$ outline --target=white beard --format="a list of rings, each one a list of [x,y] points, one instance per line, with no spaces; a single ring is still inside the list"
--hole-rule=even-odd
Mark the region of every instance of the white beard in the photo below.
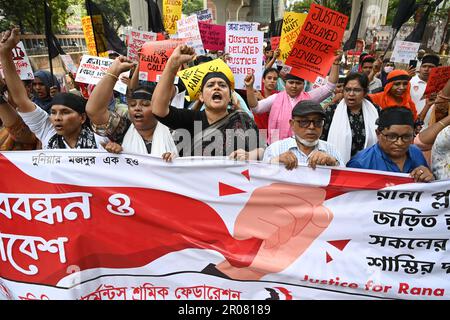
[[[311,142],[301,138],[300,137],[296,135],[296,140],[303,145],[307,147],[314,147],[319,143],[319,139],[316,140]]]

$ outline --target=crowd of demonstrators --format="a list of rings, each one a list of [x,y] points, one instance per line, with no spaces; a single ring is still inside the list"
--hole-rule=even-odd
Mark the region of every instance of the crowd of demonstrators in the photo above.
[[[280,49],[272,50],[269,44],[264,48],[264,68],[260,92],[254,89],[255,76],[249,73],[244,81],[246,89],[236,93],[233,87],[234,81],[221,71],[209,72],[202,78],[197,100],[189,100],[183,83],[174,84],[177,71],[219,58],[227,62],[228,53],[210,52],[203,56],[197,56],[192,48],[186,45],[179,45],[169,58],[157,84],[139,80],[139,64],[111,51],[110,56],[114,61],[99,83],[95,86],[76,83],[69,93],[61,92],[59,81],[46,70],[36,71],[34,81],[21,81],[15,70],[11,52],[19,40],[18,28],[3,33],[0,42],[0,58],[6,83],[0,82],[0,150],[66,149],[100,149],[115,153],[149,154],[169,161],[178,156],[224,156],[238,160],[261,160],[268,163],[283,165],[287,170],[292,170],[300,165],[349,167],[394,172],[408,173],[418,182],[450,178],[450,113],[450,80],[441,92],[423,97],[431,69],[440,66],[439,56],[432,54],[422,54],[416,73],[412,68],[405,70],[395,65],[388,57],[377,57],[374,51],[361,53],[359,63],[348,72],[341,68],[342,53],[338,51],[324,85],[314,84],[310,90],[301,76],[281,72]],[[127,95],[120,95],[113,89],[117,81],[124,81],[128,86]],[[131,71],[131,78],[120,78],[121,73]]]

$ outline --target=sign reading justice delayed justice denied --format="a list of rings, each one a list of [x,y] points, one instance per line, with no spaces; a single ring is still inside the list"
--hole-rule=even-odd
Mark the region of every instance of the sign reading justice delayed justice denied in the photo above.
[[[348,22],[348,17],[338,12],[322,6],[312,4],[306,20],[291,52],[285,64],[292,68],[289,72],[314,83],[318,76],[322,77],[326,77],[331,66],[335,58],[335,51],[340,48],[342,39]]]

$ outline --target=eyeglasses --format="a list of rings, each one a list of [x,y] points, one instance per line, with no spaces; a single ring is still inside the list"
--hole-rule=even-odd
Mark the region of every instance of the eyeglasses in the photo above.
[[[393,143],[398,141],[399,137],[403,142],[411,142],[414,137],[415,136],[411,134],[407,134],[399,136],[400,135],[394,134],[385,134],[381,133],[385,138],[388,141]]]
[[[302,128],[306,128],[310,127],[310,124],[313,123],[314,127],[317,128],[322,128],[324,124],[324,119],[316,120],[311,120],[307,119],[297,120],[293,119],[293,121],[297,122],[298,125]]]
[[[344,92],[347,93],[353,93],[358,94],[363,92],[363,89],[359,88],[344,88]]]

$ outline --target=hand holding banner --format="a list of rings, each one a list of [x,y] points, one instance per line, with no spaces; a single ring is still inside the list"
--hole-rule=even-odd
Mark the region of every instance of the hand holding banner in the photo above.
[[[309,81],[314,82],[318,76],[326,77],[335,58],[335,51],[340,48],[345,29],[348,22],[348,17],[338,12],[322,6],[312,4],[306,20],[291,52],[285,64],[292,68],[290,72]]]

